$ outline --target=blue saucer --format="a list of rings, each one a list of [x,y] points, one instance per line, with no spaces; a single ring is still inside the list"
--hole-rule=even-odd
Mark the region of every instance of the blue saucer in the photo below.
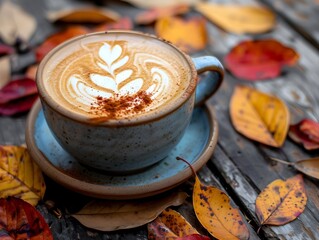
[[[38,101],[32,109],[28,117],[26,129],[26,141],[30,154],[45,174],[60,184],[72,190],[86,195],[100,198],[115,199],[129,199],[140,198],[154,195],[170,189],[182,183],[192,176],[192,170],[182,161],[175,160],[177,156],[181,157],[187,160],[197,172],[210,158],[213,152],[217,142],[218,132],[218,127],[213,108],[208,104],[194,110],[191,122],[185,134],[180,142],[173,150],[170,155],[157,164],[150,167],[141,172],[123,176],[115,175],[110,175],[87,168],[80,164],[60,146],[51,133],[44,117],[40,102]]]

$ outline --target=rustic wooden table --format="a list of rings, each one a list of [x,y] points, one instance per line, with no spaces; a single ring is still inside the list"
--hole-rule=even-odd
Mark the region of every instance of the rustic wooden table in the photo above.
[[[271,8],[277,15],[277,24],[274,30],[268,33],[257,36],[257,38],[274,38],[296,49],[300,54],[300,58],[297,68],[285,70],[284,74],[275,81],[270,81],[255,83],[248,83],[233,77],[230,73],[226,72],[225,80],[220,90],[208,103],[214,105],[219,126],[219,134],[218,143],[212,157],[199,172],[200,179],[207,184],[217,186],[225,190],[233,201],[240,209],[249,221],[250,239],[319,239],[319,181],[306,176],[304,178],[308,199],[306,209],[295,221],[280,227],[264,226],[257,235],[258,221],[255,212],[255,200],[257,196],[268,184],[276,179],[286,179],[298,173],[294,168],[269,160],[270,156],[293,162],[302,159],[318,156],[318,151],[307,151],[287,138],[282,148],[276,149],[251,141],[235,131],[230,121],[229,114],[229,100],[235,86],[239,84],[248,84],[260,90],[276,94],[280,97],[283,90],[288,87],[296,87],[304,92],[310,105],[306,106],[298,105],[300,111],[306,116],[319,120],[319,97],[318,93],[319,85],[318,77],[319,71],[318,65],[319,61],[319,2],[315,0],[308,0],[300,1],[296,0],[284,1],[262,0],[230,0],[216,2],[256,3],[265,5]],[[147,239],[147,230],[145,226],[129,230],[105,233],[85,228],[67,214],[58,219],[41,204],[37,207],[45,217],[49,224],[56,239]],[[35,46],[40,43],[57,29],[45,20],[44,14],[46,10],[63,8],[70,3],[74,5],[75,1],[35,0],[19,0],[15,1],[38,19],[38,27],[30,45]],[[255,36],[229,34],[208,21],[207,26],[210,39],[210,43],[205,50],[197,55],[209,54],[214,55],[222,60],[232,47],[244,39],[251,39]],[[0,145],[19,145],[25,143],[25,125],[27,114],[13,117],[0,116]],[[73,211],[91,198],[89,198],[65,189],[47,178],[48,190],[44,199],[54,200],[61,210]],[[95,1],[116,10],[124,15],[134,17],[140,10],[120,1]],[[20,55],[13,59],[12,72],[17,73],[22,72],[27,65],[34,62],[34,56],[30,52]],[[190,197],[179,209],[194,225],[200,229],[200,224],[195,218]],[[179,186],[190,193],[192,188],[193,179]],[[150,32],[154,30],[150,27],[135,26],[135,29]]]

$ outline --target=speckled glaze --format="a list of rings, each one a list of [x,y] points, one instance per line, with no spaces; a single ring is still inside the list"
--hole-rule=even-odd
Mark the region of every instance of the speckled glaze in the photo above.
[[[71,155],[84,165],[89,167],[114,173],[127,173],[141,170],[154,164],[165,158],[179,142],[190,122],[195,104],[201,103],[211,96],[219,87],[223,79],[223,68],[219,61],[213,57],[200,57],[193,60],[173,46],[185,59],[188,63],[189,68],[188,70],[191,81],[190,86],[185,93],[175,106],[169,108],[155,116],[146,116],[141,119],[134,119],[114,120],[100,124],[93,123],[79,118],[69,113],[61,106],[55,103],[48,96],[49,93],[42,91],[41,82],[37,79],[39,94],[43,109],[45,119],[53,135],[62,147]],[[209,77],[201,80],[195,92],[197,80],[197,73],[210,72]],[[39,67],[37,77],[41,76],[41,71],[46,62],[55,51],[55,50],[48,54]],[[134,32],[130,32],[130,34],[139,34],[144,37],[156,38],[156,37]],[[58,47],[63,47],[67,42]]]
[[[39,100],[32,109],[28,117],[26,127],[26,143],[32,157],[47,176],[62,185],[74,191],[93,197],[112,199],[129,199],[140,198],[155,195],[173,188],[188,179],[193,174],[190,168],[184,162],[176,160],[177,156],[182,157],[188,161],[197,172],[210,158],[215,148],[218,137],[218,127],[214,111],[211,105],[199,107],[195,108],[189,125],[180,141],[163,160],[141,171],[125,175],[118,174],[116,175],[106,174],[102,171],[97,171],[82,165],[76,159],[63,149],[53,136],[46,122]]]

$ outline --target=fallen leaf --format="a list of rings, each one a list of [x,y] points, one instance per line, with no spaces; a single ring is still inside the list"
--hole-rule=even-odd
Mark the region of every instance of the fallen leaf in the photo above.
[[[26,77],[22,77],[11,81],[1,89],[0,90],[0,104],[3,104],[8,102],[14,100],[38,93],[37,92],[37,87],[35,81]]]
[[[285,164],[288,165],[292,166],[299,171],[305,174],[314,178],[319,179],[319,157],[307,159],[296,161],[298,162],[288,162],[280,159],[274,158],[271,157],[271,159]]]
[[[15,49],[10,46],[2,44],[0,44],[0,56],[5,55],[11,54],[14,53]]]
[[[236,5],[226,4],[204,3],[200,3],[196,6],[196,10],[201,13],[217,25],[227,31],[237,34],[249,33],[254,34],[262,33],[266,32],[270,30],[274,27],[275,23],[275,15],[271,11],[264,7],[258,6]]]
[[[186,13],[190,10],[189,6],[184,4],[180,4],[182,5],[176,5],[158,8],[155,8],[144,11],[139,14],[135,17],[135,22],[138,24],[145,25],[153,23],[157,20],[161,18],[179,15]]]
[[[208,39],[206,28],[206,21],[201,17],[193,17],[187,20],[177,17],[167,17],[158,20],[155,25],[155,31],[158,36],[172,43],[178,47],[183,51],[190,53],[196,51],[204,49],[207,43]]]
[[[18,39],[23,42],[27,42],[32,36],[35,31],[36,27],[36,22],[35,18],[26,12],[19,6],[15,4],[11,1],[3,1],[0,7],[0,23],[1,21],[0,35],[3,41],[10,45],[14,45]]]
[[[72,215],[74,217],[85,226],[91,228],[103,231],[112,231],[120,229],[127,229],[143,225],[153,220],[165,209],[170,206],[177,206],[183,203],[187,196],[187,194],[182,192],[176,192],[160,196],[156,196],[156,198],[151,198],[127,201],[96,200],[89,203],[78,212]]]
[[[37,62],[40,62],[48,52],[61,43],[71,38],[84,34],[88,33],[89,31],[88,29],[82,26],[70,26],[64,30],[56,33],[52,35],[43,42],[36,50],[36,56]]]
[[[20,113],[24,113],[30,110],[38,98],[38,94],[34,94],[29,96],[17,99],[17,100],[10,101],[6,103],[2,104],[0,104],[0,115],[4,115],[9,116],[15,115]]]
[[[14,196],[22,199],[34,206],[37,205],[38,201],[43,198],[46,188],[42,173],[40,169],[36,164],[31,158],[26,148],[21,146],[0,146],[0,198],[12,197]]]
[[[210,238],[204,235],[200,235],[196,229],[178,212],[169,208],[163,211],[155,220],[148,224],[148,240],[157,239],[165,239],[186,240],[209,240]]]
[[[295,142],[300,143],[304,146],[305,149],[310,150],[314,150],[319,149],[319,123],[310,119],[303,119],[303,120],[296,124],[290,126],[289,131],[289,137],[295,141]]]
[[[304,210],[307,202],[307,198],[304,186],[302,175],[299,174],[285,181],[278,179],[269,184],[259,195],[256,200],[256,214],[259,220],[261,225],[283,225],[297,218]]]
[[[133,24],[131,18],[127,17],[122,17],[124,18],[121,18],[117,21],[113,23],[107,23],[101,24],[97,26],[92,28],[91,31],[94,32],[106,31],[113,30],[129,30],[133,29]]]
[[[103,8],[99,8],[95,7],[97,8],[78,8],[66,9],[55,11],[51,11],[47,13],[47,17],[51,22],[62,21],[60,22],[73,23],[95,23],[112,22],[117,21],[120,17],[118,13],[112,10]]]
[[[224,192],[219,189],[215,187],[205,185],[201,183],[198,177],[196,177],[193,193],[193,205],[195,212],[196,216],[203,226],[214,237],[218,239],[232,240],[233,239],[249,239],[249,231],[245,220],[237,207],[232,206],[229,198]]]
[[[0,58],[0,89],[4,86],[10,81],[11,73],[11,69],[10,58],[7,56],[5,56]]]
[[[17,198],[9,197],[0,199],[0,239],[5,240],[14,240],[12,239],[20,240],[24,239],[33,240],[54,240],[48,225],[45,221],[43,217],[33,206],[26,202],[22,200]]]
[[[142,8],[155,8],[166,7],[184,4],[189,5],[189,6],[194,5],[202,1],[203,0],[173,0],[175,1],[167,0],[154,1],[136,0],[123,0],[137,7]]]
[[[30,79],[35,80],[36,78],[36,74],[38,66],[38,64],[34,64],[30,66],[29,66],[26,71],[25,76]]]
[[[289,111],[285,103],[278,98],[274,96],[263,93],[255,89],[245,86],[237,86],[235,89],[230,101],[230,115],[232,123],[236,130],[248,138],[273,147],[281,147],[283,144],[286,138],[289,126]]]
[[[292,66],[296,64],[299,58],[299,54],[292,49],[282,44],[276,40],[272,39],[266,39],[264,40],[247,40],[240,43],[233,48],[231,50],[225,57],[225,66],[230,70],[232,74],[239,78],[246,80],[252,80],[252,81],[265,79],[274,78],[280,75],[283,66]]]

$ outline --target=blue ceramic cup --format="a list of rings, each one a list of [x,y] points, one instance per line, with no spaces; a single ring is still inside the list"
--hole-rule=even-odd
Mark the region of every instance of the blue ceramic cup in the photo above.
[[[191,120],[194,107],[201,104],[217,91],[223,80],[224,71],[220,62],[214,56],[207,56],[192,58],[187,55],[170,43],[151,35],[132,31],[112,31],[105,33],[95,33],[77,37],[65,42],[54,49],[43,59],[39,66],[36,81],[45,118],[52,133],[63,148],[85,166],[112,173],[123,174],[142,170],[164,159],[174,147],[178,144]],[[202,77],[198,75],[204,73]]]

